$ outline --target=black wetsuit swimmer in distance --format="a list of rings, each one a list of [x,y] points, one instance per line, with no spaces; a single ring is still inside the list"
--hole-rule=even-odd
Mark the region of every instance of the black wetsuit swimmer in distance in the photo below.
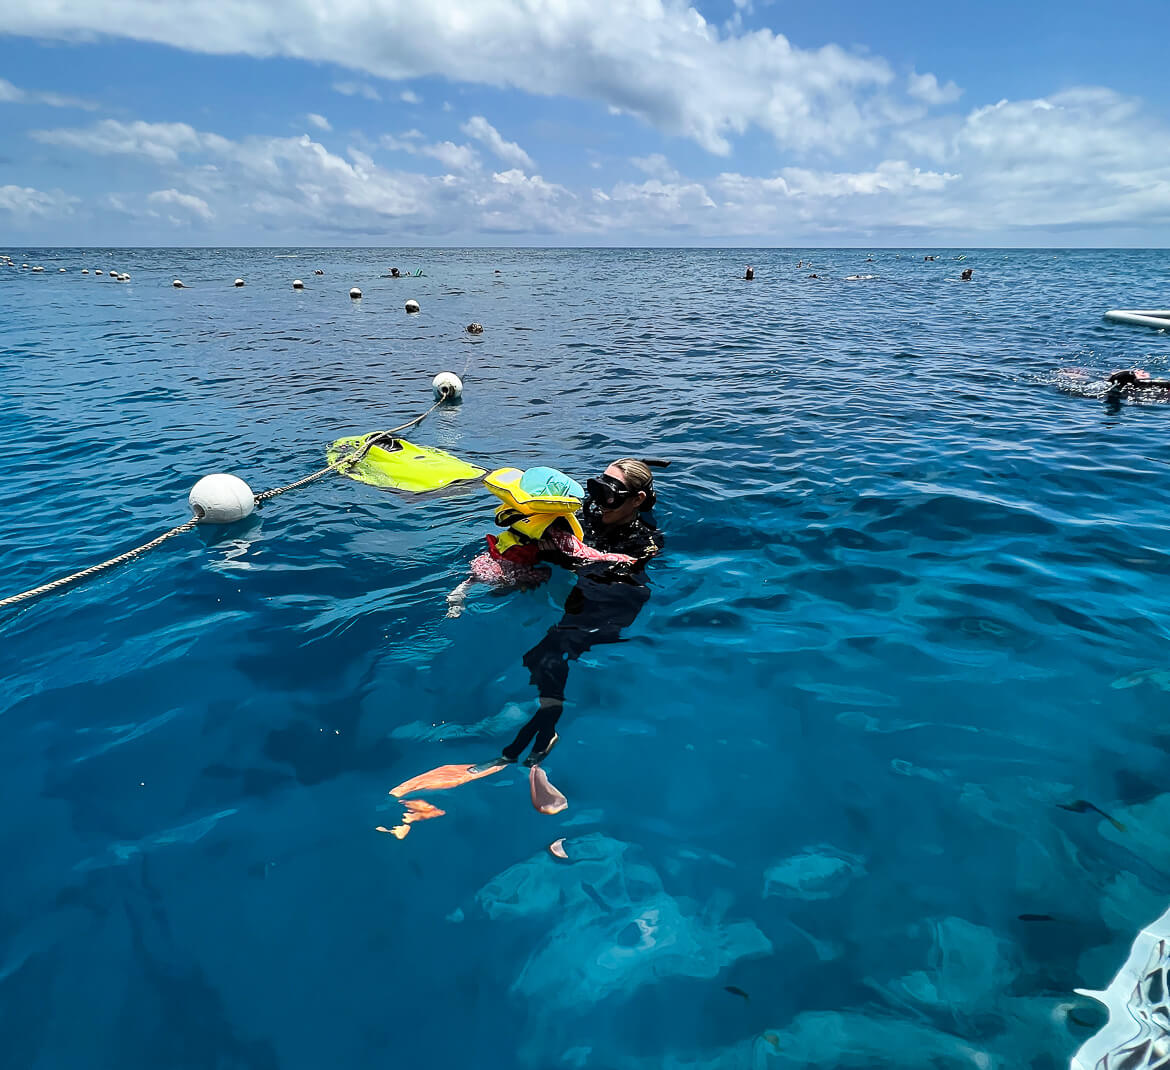
[[[1128,386],[1140,389],[1153,389],[1170,390],[1170,380],[1162,380],[1149,378],[1148,373],[1140,373],[1135,370],[1125,370],[1112,373],[1108,379],[1111,391],[1119,391]]]
[[[626,525],[607,525],[602,522],[600,506],[590,499],[585,504],[582,521],[586,544],[603,552],[625,554],[639,559],[635,566],[593,564],[577,568],[578,581],[568,596],[562,618],[522,659],[540,696],[540,708],[501,754],[507,761],[516,761],[530,742],[534,743],[529,763],[540,762],[555,741],[557,722],[562,711],[569,664],[596,645],[620,642],[623,630],[631,625],[650,596],[643,569],[644,561],[660,552],[665,542],[650,512],[637,513]]]

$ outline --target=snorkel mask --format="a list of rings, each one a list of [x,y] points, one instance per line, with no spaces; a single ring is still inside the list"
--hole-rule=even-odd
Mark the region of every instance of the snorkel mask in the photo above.
[[[605,474],[587,480],[586,487],[589,498],[605,511],[611,511],[622,506],[639,492],[626,486],[613,477]]]

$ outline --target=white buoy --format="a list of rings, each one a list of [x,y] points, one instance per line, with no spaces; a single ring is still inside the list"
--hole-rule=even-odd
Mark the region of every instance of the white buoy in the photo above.
[[[322,276],[325,272],[321,269],[315,269],[314,271],[314,275]]]
[[[89,270],[87,269],[82,269],[81,274],[89,274]]]
[[[416,313],[420,312],[420,307],[418,302],[410,298],[405,304],[405,311],[408,313]]]
[[[298,279],[294,279],[292,285],[293,289],[303,289],[304,285],[303,281]]]
[[[175,288],[184,288],[185,284],[179,279],[174,279],[171,285]]]
[[[242,278],[238,278],[234,280],[234,286],[238,288],[245,286],[245,282]]]
[[[358,287],[354,287],[349,291],[349,295],[351,299],[360,299],[362,296],[362,291]]]
[[[449,400],[458,400],[462,399],[463,384],[460,378],[452,372],[439,372],[432,381],[432,386],[435,399],[439,400],[445,397]]]
[[[64,268],[59,268],[59,273],[66,273],[66,269]]]
[[[251,489],[242,479],[230,474],[212,474],[204,477],[197,482],[190,492],[189,503],[195,517],[201,522],[220,524],[228,524],[244,519],[255,510],[255,497]]]
[[[96,269],[94,272],[95,276],[99,276],[103,275],[103,271],[100,269]]]
[[[36,266],[31,269],[35,273],[39,272],[43,272],[44,270],[43,266]]]
[[[119,277],[119,281],[126,282],[130,281],[131,276],[127,273],[122,273]]]

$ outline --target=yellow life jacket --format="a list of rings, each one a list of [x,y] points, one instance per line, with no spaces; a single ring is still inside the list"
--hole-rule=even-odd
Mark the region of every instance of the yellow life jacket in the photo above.
[[[496,539],[496,549],[501,555],[511,547],[539,540],[549,526],[559,519],[565,519],[574,535],[581,540],[585,536],[575,514],[581,507],[581,499],[569,493],[554,494],[547,491],[538,494],[527,493],[520,484],[525,472],[514,468],[502,468],[489,473],[484,479],[485,486],[504,503],[495,513],[496,524],[509,529]],[[577,485],[564,476],[565,489]]]

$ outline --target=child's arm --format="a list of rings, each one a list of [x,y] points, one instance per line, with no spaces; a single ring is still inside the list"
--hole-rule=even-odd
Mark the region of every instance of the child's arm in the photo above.
[[[541,548],[553,550],[567,558],[574,564],[584,564],[598,562],[616,564],[636,564],[636,558],[624,554],[604,553],[586,545],[571,532],[559,527],[554,530],[548,530],[540,541]]]

